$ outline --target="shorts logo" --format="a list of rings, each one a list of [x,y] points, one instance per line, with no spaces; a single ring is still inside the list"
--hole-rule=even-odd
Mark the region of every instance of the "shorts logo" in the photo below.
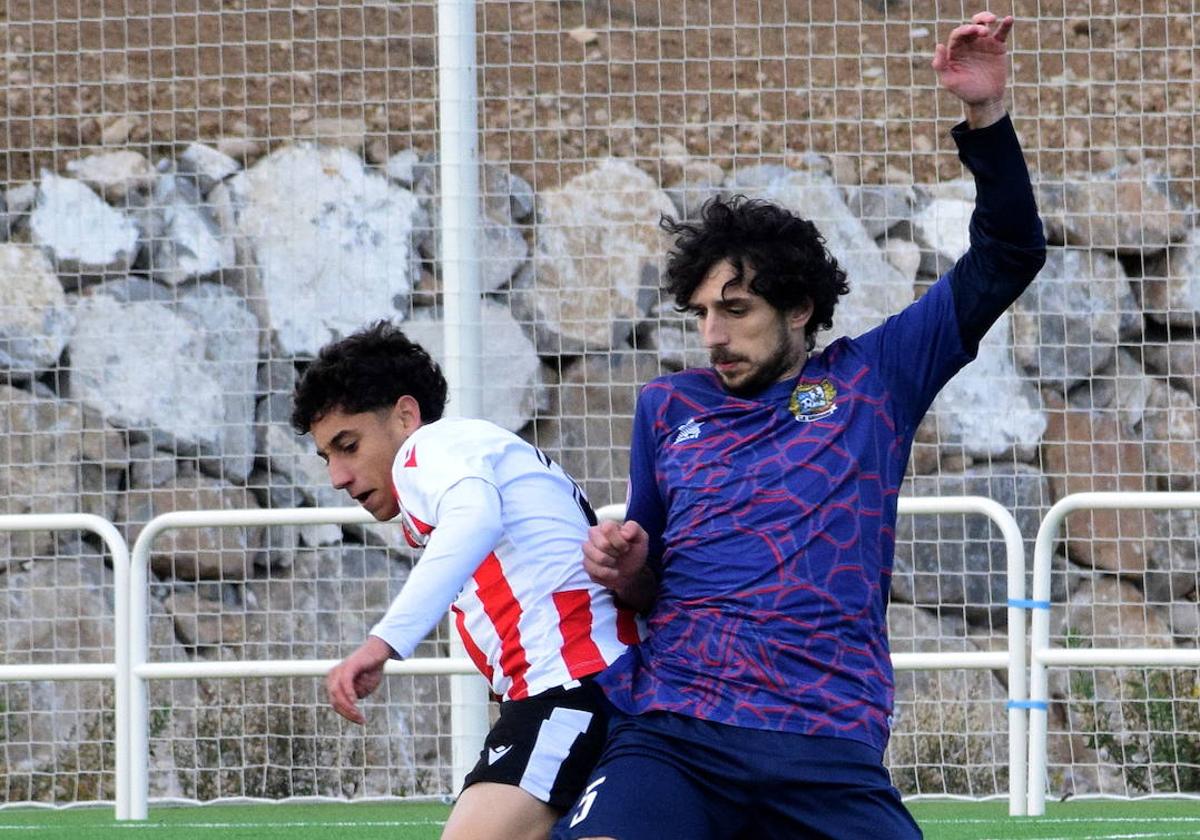
[[[488,764],[491,765],[508,753],[511,749],[511,744],[499,747],[491,748],[488,749]]]
[[[677,430],[677,434],[672,444],[677,444],[698,439],[703,422],[696,422],[693,418],[689,418],[686,422],[680,425]]]
[[[827,378],[817,383],[807,384],[801,383],[796,386],[789,401],[789,409],[797,421],[810,422],[828,417],[834,413],[837,407],[835,400],[838,392]]]

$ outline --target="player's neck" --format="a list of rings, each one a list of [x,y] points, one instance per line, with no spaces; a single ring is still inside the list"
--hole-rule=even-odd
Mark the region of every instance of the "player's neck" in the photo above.
[[[774,381],[777,383],[793,380],[799,376],[807,360],[808,356],[807,350],[801,350],[796,357],[787,367],[785,371]]]

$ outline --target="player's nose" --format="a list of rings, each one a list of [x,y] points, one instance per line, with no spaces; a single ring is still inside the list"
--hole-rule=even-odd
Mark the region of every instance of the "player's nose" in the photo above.
[[[728,332],[721,318],[711,315],[702,320],[698,327],[703,344],[707,348],[722,346],[728,343]]]
[[[349,486],[353,480],[353,476],[351,471],[336,461],[331,459],[328,465],[328,472],[332,486],[336,489],[343,489]]]

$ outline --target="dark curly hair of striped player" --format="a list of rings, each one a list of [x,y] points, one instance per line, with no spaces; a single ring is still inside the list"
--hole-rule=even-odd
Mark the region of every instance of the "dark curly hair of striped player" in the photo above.
[[[825,241],[814,224],[771,202],[736,195],[728,199],[712,198],[703,205],[697,221],[691,222],[662,217],[661,228],[677,238],[667,257],[665,289],[674,297],[677,310],[687,311],[689,300],[715,264],[727,259],[736,273],[729,286],[743,284],[749,271],[748,289],[782,312],[812,302],[813,312],[805,327],[807,350],[814,349],[817,331],[831,328],[833,312],[840,296],[850,291],[845,273],[825,247]]]
[[[422,422],[433,422],[442,416],[447,398],[447,383],[439,367],[426,350],[405,336],[400,329],[387,320],[380,320],[370,326],[325,346],[305,371],[294,390],[291,423],[298,434],[306,434],[315,423],[332,410],[339,409],[348,415],[391,408],[402,395],[410,396],[419,404]]]

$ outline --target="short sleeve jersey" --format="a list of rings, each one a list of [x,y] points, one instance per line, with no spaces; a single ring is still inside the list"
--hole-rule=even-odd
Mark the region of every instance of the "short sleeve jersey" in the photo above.
[[[797,379],[776,383],[750,399],[727,394],[712,369],[690,370],[653,380],[640,393],[634,423],[628,515],[648,530],[660,584],[646,639],[600,677],[611,702],[627,714],[664,710],[743,727],[855,738],[882,749],[886,744],[893,699],[893,680],[885,624],[898,496],[916,427],[939,389],[971,356],[961,345],[948,280],[944,277],[919,301],[859,338],[839,340],[808,359]]]
[[[628,609],[618,611],[608,590],[590,581],[583,568],[581,544],[586,539],[590,511],[579,487],[549,457],[518,437],[484,420],[445,418],[419,427],[401,446],[393,466],[393,483],[401,509],[398,519],[411,546],[422,547],[438,525],[439,503],[448,490],[467,478],[481,479],[495,487],[501,500],[502,532],[498,543],[473,574],[455,600],[452,610],[467,653],[489,682],[494,694],[505,699],[520,699],[595,673],[614,661],[638,635],[636,619]]]

